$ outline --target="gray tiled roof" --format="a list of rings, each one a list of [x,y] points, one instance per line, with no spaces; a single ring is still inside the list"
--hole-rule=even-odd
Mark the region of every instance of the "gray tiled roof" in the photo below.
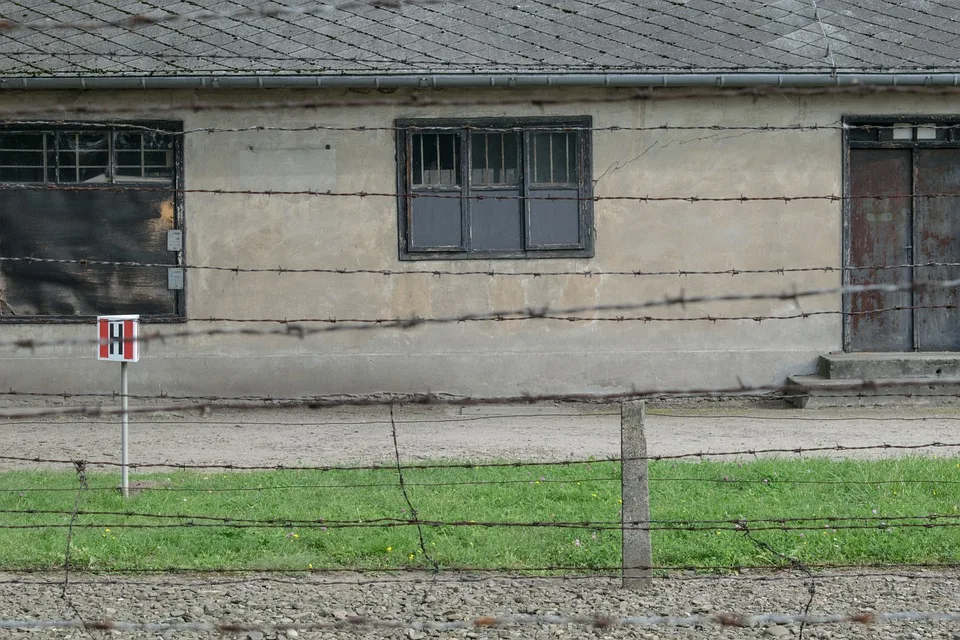
[[[38,27],[0,30],[0,77],[189,75],[314,74],[609,71],[613,72],[756,71],[955,71],[960,65],[960,4],[953,0],[896,2],[881,0],[721,0],[451,0],[381,7],[356,1],[336,9],[298,0],[278,4],[244,0],[223,0],[219,2],[154,0],[0,0],[0,13],[5,19]],[[112,26],[87,30],[43,27],[42,21],[112,21],[135,15],[187,14],[207,9],[225,14],[215,18],[195,16],[139,26]],[[274,7],[294,9],[274,15],[252,15],[248,10]]]

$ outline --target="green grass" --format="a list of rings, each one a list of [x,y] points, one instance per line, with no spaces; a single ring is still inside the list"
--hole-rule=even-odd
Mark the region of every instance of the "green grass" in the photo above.
[[[159,520],[122,516],[79,515],[72,536],[72,565],[90,569],[227,568],[266,569],[431,567],[421,554],[416,527],[336,528],[317,521],[314,526],[283,526],[285,520],[323,521],[410,517],[393,470],[313,472],[312,471],[134,474],[134,480],[157,482],[159,487],[124,500],[115,490],[118,474],[89,472],[89,490],[80,493],[80,510],[217,516],[280,521],[261,528],[179,526],[165,529],[140,529],[123,526],[140,523],[184,524],[190,519]],[[850,517],[947,515],[934,523],[960,524],[960,458],[909,458],[883,461],[765,460],[746,463],[652,463],[650,470],[653,520],[715,520],[845,516]],[[423,520],[495,522],[512,521],[618,522],[620,507],[619,465],[608,463],[570,466],[405,470],[410,498]],[[549,566],[610,567],[620,563],[619,530],[450,526],[424,528],[427,551],[442,566],[518,569]],[[960,561],[960,529],[951,527],[910,528],[894,521],[888,529],[848,530],[811,522],[812,531],[757,531],[751,535],[782,553],[812,563],[911,563]],[[783,561],[726,524],[703,531],[653,531],[654,558],[657,565],[764,565]],[[58,510],[65,514],[0,514],[0,525],[69,524],[77,493],[77,476],[64,472],[0,472],[0,510]],[[0,528],[0,568],[55,568],[63,565],[66,528]],[[488,481],[511,481],[503,484],[440,484]],[[329,485],[381,485],[349,488]]]

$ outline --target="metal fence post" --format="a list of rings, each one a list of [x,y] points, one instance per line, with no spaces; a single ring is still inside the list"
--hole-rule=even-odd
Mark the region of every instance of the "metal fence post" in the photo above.
[[[621,403],[622,509],[622,587],[628,589],[639,589],[649,587],[652,581],[652,551],[649,527],[650,514],[649,503],[647,448],[645,433],[645,401],[630,401]],[[639,527],[633,523],[640,523]]]

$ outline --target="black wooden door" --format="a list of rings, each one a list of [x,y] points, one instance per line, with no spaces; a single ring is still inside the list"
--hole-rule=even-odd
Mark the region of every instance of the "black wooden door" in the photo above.
[[[960,262],[960,198],[951,196],[960,195],[960,149],[917,149],[915,158],[914,241],[914,262],[919,265]],[[921,287],[914,292],[916,349],[920,351],[943,351],[960,350],[960,314],[958,310],[960,295],[957,288],[932,287],[926,288]],[[915,281],[941,281],[957,279],[960,275],[960,267],[932,265],[917,267],[914,271]]]
[[[960,278],[960,268],[951,265],[960,262],[960,196],[960,171],[960,148],[904,148],[899,149],[850,149],[849,162],[850,195],[848,236],[847,283],[851,285],[891,284],[906,287],[899,291],[874,291],[852,294],[847,297],[847,344],[850,351],[960,351],[960,289],[934,286],[908,288],[912,285]]]
[[[912,239],[911,198],[888,197],[910,193],[912,186],[912,150],[850,149],[850,184],[848,276],[847,283],[851,285],[889,284],[904,285],[911,283],[912,272],[911,268],[889,268],[889,266],[910,263]],[[913,321],[910,291],[871,291],[849,295],[847,307],[849,312],[847,325],[850,351],[913,351]],[[876,199],[864,196],[882,196]]]

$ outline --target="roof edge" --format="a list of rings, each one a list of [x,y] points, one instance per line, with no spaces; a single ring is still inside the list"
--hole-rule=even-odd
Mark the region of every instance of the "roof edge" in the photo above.
[[[77,76],[0,78],[0,89],[17,90],[114,89],[251,89],[362,88],[473,88],[496,87],[517,88],[540,87],[643,87],[651,88],[718,87],[818,87],[841,86],[960,86],[960,73],[872,73],[850,72],[795,73],[742,72],[738,73],[601,73],[548,73],[390,74],[324,75],[150,76],[81,77]]]

